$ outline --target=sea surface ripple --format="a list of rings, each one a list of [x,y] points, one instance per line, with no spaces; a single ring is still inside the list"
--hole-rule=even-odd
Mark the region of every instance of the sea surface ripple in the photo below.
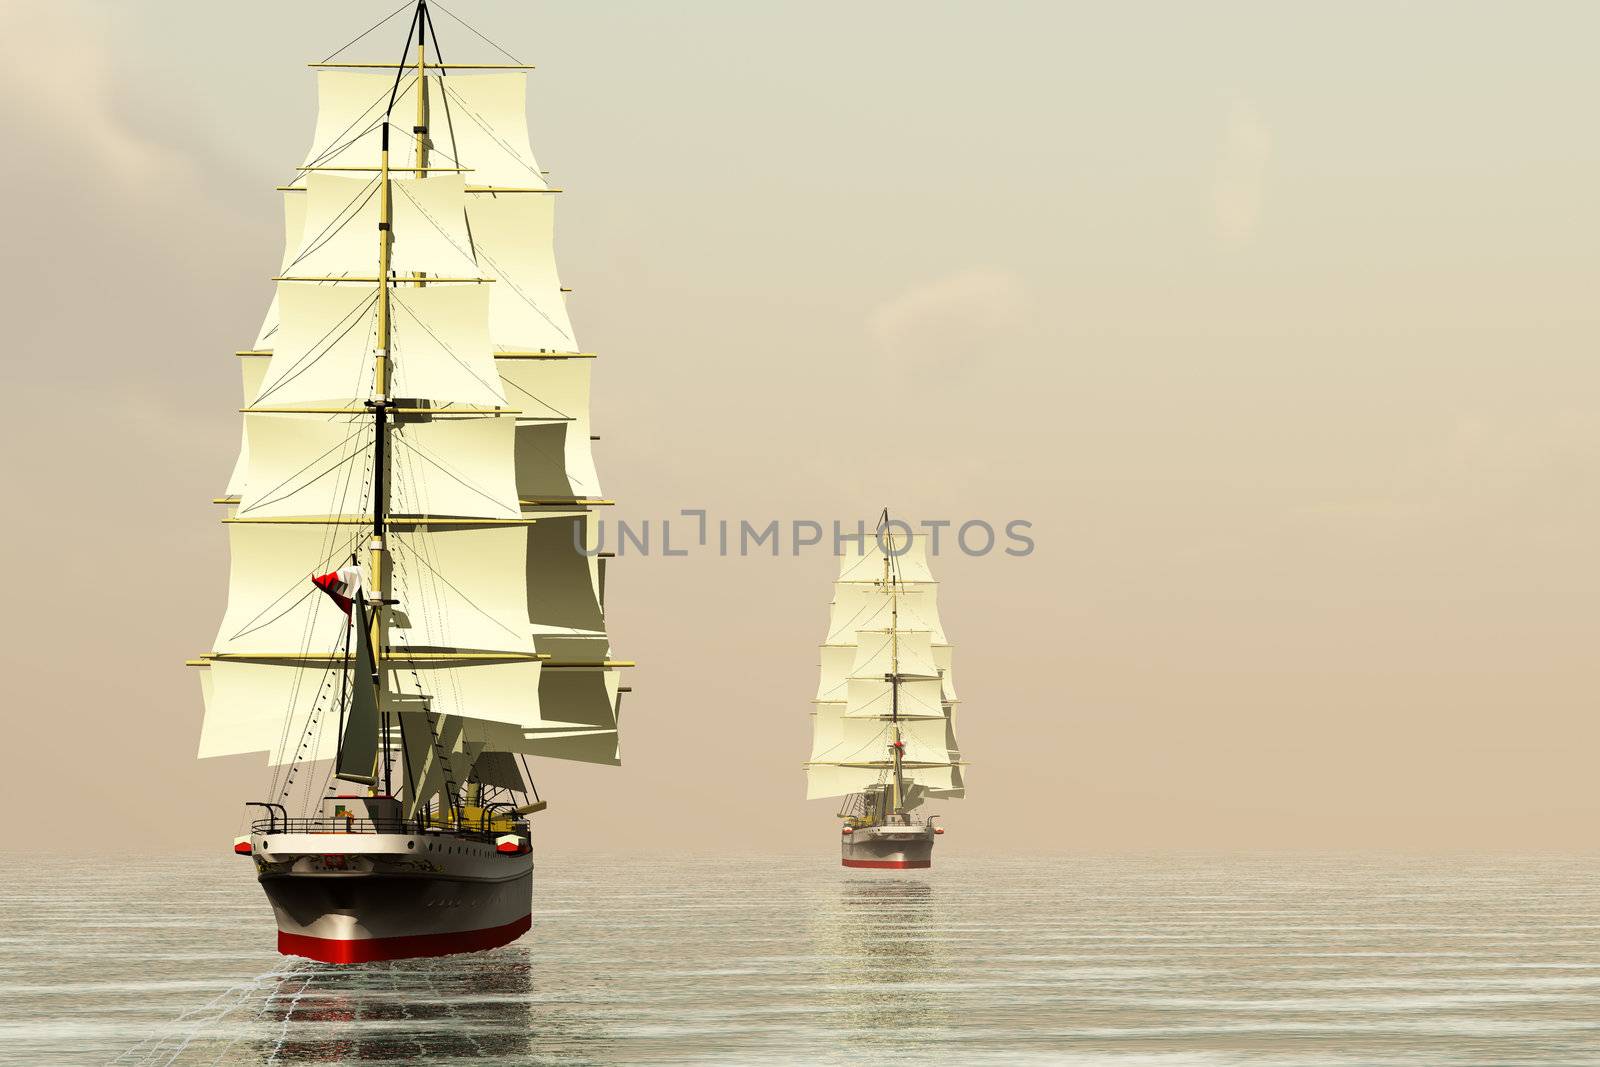
[[[1223,855],[984,857],[945,851],[931,872],[844,871],[829,851],[808,857],[540,856],[531,934],[493,953],[341,968],[276,956],[270,912],[245,864],[225,855],[133,860],[13,852],[0,855],[0,1062],[10,1064],[231,1065],[318,1063],[633,1064],[1203,1065],[1600,1064],[1600,856]]]

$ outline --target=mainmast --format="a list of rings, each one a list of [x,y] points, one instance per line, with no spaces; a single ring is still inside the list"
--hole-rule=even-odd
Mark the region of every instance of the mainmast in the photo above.
[[[387,556],[385,537],[389,507],[385,463],[387,446],[389,358],[391,346],[391,265],[393,212],[390,161],[390,129],[393,107],[404,67],[397,69],[395,82],[382,125],[379,180],[378,263],[377,275],[379,288],[377,338],[374,363],[374,396],[369,403],[374,415],[373,514],[373,533],[370,545],[370,572],[373,579],[371,637],[379,707],[385,710],[383,656],[387,646],[387,613],[382,590],[389,588],[391,575],[386,572]],[[414,128],[417,146],[416,177],[426,174],[426,95],[424,49],[426,10],[425,0],[420,0],[413,21],[417,33],[418,117]],[[392,740],[389,710],[382,711],[380,732],[385,794],[394,795],[390,752]],[[406,760],[402,726],[401,760]]]
[[[377,339],[374,357],[374,396],[369,403],[374,416],[373,511],[373,532],[369,547],[373,610],[371,626],[371,637],[378,704],[381,710],[380,743],[385,793],[392,796],[393,790],[390,778],[390,737],[388,703],[384,698],[383,658],[387,644],[387,619],[382,592],[390,585],[386,571],[385,523],[388,510],[385,469],[388,412],[387,407],[388,359],[391,341],[390,274],[392,235],[392,194],[389,170],[389,133],[387,119],[382,130],[379,180],[378,265],[377,276],[379,289]]]
[[[903,772],[903,757],[904,747],[899,721],[898,601],[898,585],[892,573],[895,546],[893,529],[888,522],[888,512],[886,508],[880,530],[888,530],[889,544],[885,550],[883,579],[890,593],[891,619],[890,623],[891,657],[889,680],[891,687],[891,750],[893,762],[893,813],[901,815],[904,795]]]

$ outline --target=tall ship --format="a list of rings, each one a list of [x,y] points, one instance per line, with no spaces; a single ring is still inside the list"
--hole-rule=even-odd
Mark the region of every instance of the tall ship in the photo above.
[[[808,799],[841,796],[841,857],[844,867],[894,869],[930,867],[935,839],[944,832],[933,815],[919,811],[930,801],[964,797],[964,766],[953,730],[956,696],[951,673],[952,649],[944,634],[937,607],[937,586],[927,559],[925,539],[884,511],[874,533],[844,540],[825,643],[821,647],[820,681],[814,703],[813,750],[807,765]]]
[[[311,150],[282,192],[286,239],[274,297],[254,346],[237,353],[244,378],[241,452],[221,504],[232,556],[227,607],[212,649],[195,659],[206,698],[199,757],[266,753],[269,780],[233,850],[250,858],[277,920],[279,951],[337,964],[492,949],[530,929],[533,860],[529,817],[547,806],[534,785],[529,756],[617,765],[622,661],[612,659],[604,613],[606,558],[594,550],[601,494],[591,453],[589,398],[592,357],[577,345],[552,251],[554,188],[534,158],[526,127],[526,67],[520,63],[445,63],[427,1],[390,17],[411,20],[394,63],[327,60],[317,67],[319,110]]]

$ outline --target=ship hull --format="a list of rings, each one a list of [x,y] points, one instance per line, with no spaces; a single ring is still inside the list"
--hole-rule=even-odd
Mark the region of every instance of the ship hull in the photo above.
[[[864,869],[922,869],[930,867],[935,834],[930,827],[882,827],[870,826],[857,828],[841,838],[841,864],[846,867]]]
[[[267,838],[257,856],[259,881],[276,915],[279,952],[336,965],[482,951],[513,942],[531,927],[532,857],[498,855],[488,844],[433,835],[376,834],[282,835]]]

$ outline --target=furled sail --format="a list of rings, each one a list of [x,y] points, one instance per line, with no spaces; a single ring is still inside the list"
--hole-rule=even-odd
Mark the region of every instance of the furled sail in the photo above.
[[[814,709],[813,750],[807,766],[809,799],[848,794],[882,785],[894,768],[889,746],[896,735],[904,745],[901,755],[908,810],[928,798],[954,798],[964,795],[963,767],[954,734],[955,693],[950,673],[951,653],[938,614],[935,585],[922,538],[886,527],[880,544],[869,535],[861,543],[846,541],[835,586]]]
[[[410,808],[461,783],[482,762],[481,782],[521,781],[509,760],[524,753],[615,765],[620,686],[604,624],[604,560],[596,556],[593,507],[604,504],[590,451],[589,357],[578,350],[553,254],[553,198],[526,136],[525,74],[433,76],[426,78],[427,154],[419,159],[413,135],[390,136],[388,348],[379,350],[383,289],[376,281],[382,212],[381,141],[394,75],[325,70],[319,74],[319,116],[304,175],[285,193],[285,250],[272,303],[253,350],[241,352],[246,410],[240,454],[226,497],[232,558],[228,605],[211,652],[201,659],[207,705],[200,756],[265,751],[274,763],[333,758],[353,707],[345,677],[365,650],[343,612],[307,580],[366,553],[372,539],[377,431],[371,404],[391,404],[384,440],[385,573],[375,576],[386,646],[373,649],[382,677],[379,712],[394,723],[386,745],[416,763]],[[401,76],[394,114],[416,114],[418,77],[410,70]]]
[[[367,610],[364,601],[358,597],[350,612],[355,650],[347,682],[349,694],[338,748],[336,771],[342,777],[352,780],[376,781],[380,719],[378,691],[375,681],[375,666],[370,645]]]

